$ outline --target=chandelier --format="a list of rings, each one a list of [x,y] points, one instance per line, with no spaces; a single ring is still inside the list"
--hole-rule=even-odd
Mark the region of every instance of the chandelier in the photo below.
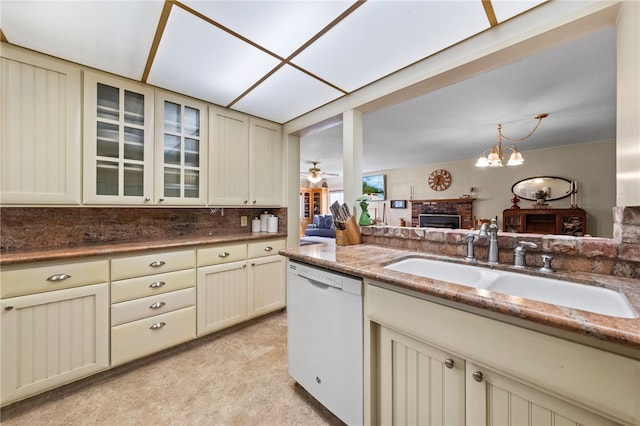
[[[521,165],[524,163],[524,159],[522,155],[514,145],[511,145],[503,147],[502,142],[503,139],[513,142],[520,142],[524,141],[533,135],[543,119],[550,114],[545,113],[534,116],[534,117],[538,122],[530,133],[525,137],[518,139],[512,139],[502,134],[502,125],[498,124],[498,144],[490,149],[485,150],[475,164],[476,167],[502,167],[503,165],[504,155],[508,149],[512,152],[506,165],[511,166]]]

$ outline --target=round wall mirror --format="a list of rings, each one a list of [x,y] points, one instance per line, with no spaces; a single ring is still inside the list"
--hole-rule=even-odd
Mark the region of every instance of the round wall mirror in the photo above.
[[[573,185],[571,181],[564,178],[545,176],[540,176],[538,177],[533,177],[521,180],[515,183],[512,187],[512,192],[520,198],[522,199],[536,201],[536,192],[540,191],[544,191],[548,193],[546,200],[558,200],[567,197],[572,193]]]

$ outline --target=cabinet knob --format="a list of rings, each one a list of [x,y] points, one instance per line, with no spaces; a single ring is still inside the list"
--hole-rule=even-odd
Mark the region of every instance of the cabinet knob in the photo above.
[[[253,200],[253,202],[252,202],[254,205],[257,204],[257,200]]]
[[[71,278],[71,275],[63,273],[61,274],[55,274],[47,278],[46,280],[52,282],[62,281],[67,279]]]
[[[162,281],[157,281],[152,283],[148,286],[151,288],[159,288],[165,285],[166,283]]]
[[[264,247],[264,251],[269,252],[273,250],[273,247],[269,246],[265,248]]]
[[[221,253],[218,256],[221,258],[225,258],[231,255],[229,254],[231,253],[225,252]]]
[[[150,267],[155,268],[160,267],[165,265],[165,262],[163,261],[154,261],[149,264]]]
[[[454,366],[454,360],[450,358],[444,361],[444,365],[449,369],[452,369]]]
[[[160,329],[166,325],[166,323],[164,322],[157,322],[150,326],[151,331],[152,330],[156,330]]]
[[[151,200],[150,197],[145,197],[144,200],[145,202],[149,202]]]
[[[159,202],[163,202],[164,200],[164,198],[159,198]]]
[[[14,309],[14,306],[7,306],[5,307],[4,308],[5,311],[10,311]]]
[[[476,371],[472,373],[472,375],[473,379],[477,382],[482,382],[483,380],[483,373],[479,371]]]
[[[164,302],[155,302],[149,306],[149,309],[159,309],[166,305],[166,303]]]
[[[244,204],[248,204],[248,200],[244,200]]]

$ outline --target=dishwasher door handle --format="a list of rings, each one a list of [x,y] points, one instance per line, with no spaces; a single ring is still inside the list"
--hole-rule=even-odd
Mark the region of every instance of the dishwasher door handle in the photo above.
[[[323,290],[327,290],[331,288],[340,289],[331,286],[327,284],[312,279],[308,277],[305,277],[301,275],[297,275],[300,277],[305,279],[306,280],[315,287],[319,288]]]

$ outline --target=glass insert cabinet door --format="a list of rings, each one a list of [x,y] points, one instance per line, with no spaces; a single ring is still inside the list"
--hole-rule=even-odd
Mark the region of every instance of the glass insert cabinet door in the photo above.
[[[85,202],[92,203],[142,204],[151,202],[153,187],[153,152],[152,125],[153,91],[143,86],[132,85],[118,79],[98,76],[87,72],[85,78],[85,165],[84,186]]]
[[[169,94],[162,94],[156,97],[156,191],[159,203],[204,205],[206,201],[206,191],[202,184],[206,181],[206,143],[207,127],[206,105]]]

